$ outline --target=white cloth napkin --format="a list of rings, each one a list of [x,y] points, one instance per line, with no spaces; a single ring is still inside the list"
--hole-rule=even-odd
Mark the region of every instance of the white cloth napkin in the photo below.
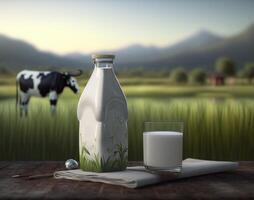
[[[152,173],[148,171],[142,166],[128,167],[126,171],[111,172],[103,173],[89,172],[83,171],[79,169],[73,170],[58,171],[53,174],[56,179],[68,179],[82,181],[86,181],[99,182],[111,184],[115,185],[119,185],[130,188],[136,188],[172,180],[184,178],[201,175],[221,172],[235,169],[239,166],[237,162],[215,161],[204,160],[194,159],[189,158],[184,160],[182,164],[182,170],[180,174],[176,176],[168,175],[170,176],[164,175],[160,175]]]

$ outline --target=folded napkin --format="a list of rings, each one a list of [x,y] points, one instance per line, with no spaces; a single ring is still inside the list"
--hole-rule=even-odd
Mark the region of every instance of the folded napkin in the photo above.
[[[99,182],[111,184],[115,185],[119,185],[130,188],[136,188],[167,181],[184,178],[201,175],[226,171],[235,169],[239,166],[237,162],[213,161],[194,159],[189,158],[184,160],[182,164],[182,169],[181,173],[176,176],[169,175],[163,174],[165,175],[156,174],[146,170],[144,166],[127,167],[126,171],[110,172],[103,173],[89,172],[83,171],[79,169],[74,170],[58,171],[53,174],[56,179],[68,179],[82,181],[86,181]]]

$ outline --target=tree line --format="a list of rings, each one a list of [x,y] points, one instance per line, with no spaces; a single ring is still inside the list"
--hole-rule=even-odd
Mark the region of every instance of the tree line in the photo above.
[[[191,70],[187,70],[182,67],[177,67],[171,70],[167,69],[147,69],[142,67],[132,68],[133,69],[126,68],[120,70],[116,69],[117,76],[121,78],[143,77],[144,78],[170,78],[174,82],[178,84],[190,83],[197,84],[205,84],[209,76],[216,74],[224,77],[225,78],[235,78],[235,77],[248,80],[250,84],[254,76],[254,62],[250,62],[245,64],[243,68],[239,70],[237,70],[235,62],[231,59],[227,57],[221,57],[215,61],[214,68],[213,72],[210,72],[201,67],[195,68]],[[15,72],[7,68],[0,66],[0,74],[5,75],[11,75],[15,74]],[[91,74],[91,70],[85,70],[81,78],[89,78]],[[40,70],[49,70],[52,68],[44,68]],[[58,68],[56,68],[52,70],[62,70]]]
[[[177,67],[170,71],[166,69],[156,70],[148,70],[141,67],[133,69],[128,69],[117,72],[120,77],[151,77],[155,78],[157,77],[166,78],[170,78],[174,82],[180,84],[188,83],[199,84],[205,84],[210,75],[219,75],[225,78],[240,78],[249,80],[250,84],[254,76],[254,62],[246,63],[241,70],[237,70],[235,62],[231,59],[227,57],[221,57],[215,61],[214,70],[210,72],[201,67],[198,67],[191,70],[187,70],[182,67]]]

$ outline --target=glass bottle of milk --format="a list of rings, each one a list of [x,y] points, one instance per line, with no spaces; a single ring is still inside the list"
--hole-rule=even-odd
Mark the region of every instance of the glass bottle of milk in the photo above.
[[[128,112],[126,99],[114,72],[113,63],[114,55],[91,55],[94,63],[94,70],[79,100],[77,112],[79,123],[79,140],[80,162],[80,167],[82,170],[100,172],[125,170],[127,165],[128,157],[128,133],[127,126]]]

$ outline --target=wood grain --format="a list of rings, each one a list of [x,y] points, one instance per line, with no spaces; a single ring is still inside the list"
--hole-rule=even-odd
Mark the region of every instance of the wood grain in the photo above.
[[[19,174],[45,174],[64,169],[64,162],[8,162],[0,162],[0,198],[3,199],[140,199],[144,200],[149,199],[210,199],[233,198],[247,199],[254,198],[254,162],[240,162],[240,167],[235,171],[202,176],[184,179],[157,185],[150,186],[138,189],[130,189],[119,186],[115,186],[101,183],[83,182],[68,180],[57,180],[51,177],[47,177],[39,179],[27,180],[23,178],[11,178],[12,175]],[[133,166],[141,163],[129,163]]]

